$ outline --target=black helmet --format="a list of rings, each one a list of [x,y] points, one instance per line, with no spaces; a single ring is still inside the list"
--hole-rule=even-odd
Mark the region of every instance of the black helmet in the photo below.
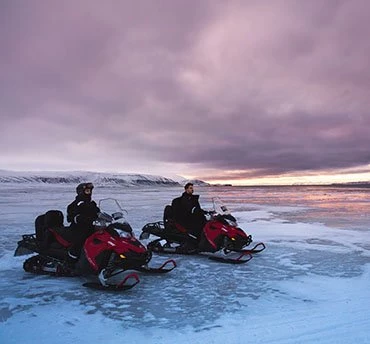
[[[92,192],[92,191],[94,187],[95,186],[91,183],[81,183],[76,187],[76,191],[77,195],[85,195],[85,190],[88,189]]]

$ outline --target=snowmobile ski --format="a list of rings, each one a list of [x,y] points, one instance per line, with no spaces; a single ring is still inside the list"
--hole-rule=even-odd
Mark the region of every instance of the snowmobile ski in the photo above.
[[[135,269],[136,270],[141,272],[150,273],[167,273],[171,271],[175,268],[177,267],[177,266],[176,262],[172,259],[165,261],[159,268],[154,268],[146,266],[142,266]],[[167,266],[168,264],[172,264],[172,267],[170,268],[165,268],[166,264]]]
[[[252,248],[250,249],[243,249],[239,250],[235,249],[231,250],[234,252],[238,252],[248,254],[253,254],[261,252],[264,250],[265,250],[266,247],[264,243],[261,242],[257,244]],[[257,248],[260,247],[261,245],[261,248]]]
[[[99,276],[100,283],[96,282],[87,282],[83,284],[83,286],[89,288],[98,290],[111,291],[123,291],[131,289],[137,285],[140,281],[139,278],[136,273],[132,273],[126,276],[125,277],[120,283],[116,284],[111,284],[107,283],[105,278],[100,277],[104,275],[103,270]],[[127,281],[131,279],[135,279],[135,282],[131,284],[127,284]]]
[[[224,263],[235,264],[243,264],[249,262],[253,257],[251,254],[242,252],[243,253],[236,258],[230,258],[226,256],[223,256],[225,257],[214,255],[216,256],[210,256],[208,257],[211,261],[212,260]],[[245,257],[247,257],[246,259],[242,259]]]

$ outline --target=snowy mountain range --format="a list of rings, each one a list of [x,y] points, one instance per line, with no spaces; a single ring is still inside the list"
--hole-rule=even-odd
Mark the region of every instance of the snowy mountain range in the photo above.
[[[105,173],[82,171],[65,172],[61,171],[44,172],[22,172],[16,171],[0,170],[0,183],[33,183],[56,184],[76,184],[84,182],[92,182],[97,185],[143,186],[181,186],[190,180],[188,180],[180,176],[175,176],[174,178],[170,178],[161,176],[142,174]],[[208,186],[209,184],[199,180],[192,181],[195,185]]]

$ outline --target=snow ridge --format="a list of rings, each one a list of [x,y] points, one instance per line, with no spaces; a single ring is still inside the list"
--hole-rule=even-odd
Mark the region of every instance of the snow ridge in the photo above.
[[[20,172],[0,170],[0,183],[32,183],[55,184],[76,184],[84,182],[93,182],[94,184],[107,186],[111,185],[130,186],[179,186],[179,183],[169,178],[154,175],[138,174],[103,173],[79,171],[75,172],[63,172],[59,171],[45,172]]]

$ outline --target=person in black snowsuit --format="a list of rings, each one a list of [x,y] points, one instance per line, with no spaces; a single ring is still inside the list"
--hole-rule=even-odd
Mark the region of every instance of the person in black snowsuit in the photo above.
[[[193,195],[194,189],[192,183],[188,183],[184,186],[185,190],[181,197],[175,198],[172,202],[172,207],[174,220],[181,225],[187,229],[190,234],[196,237],[197,241],[199,241],[201,236],[202,230],[206,222],[204,212],[201,208],[199,202],[199,195]]]
[[[92,201],[92,191],[94,187],[92,183],[82,183],[77,186],[76,191],[77,195],[74,201],[67,206],[67,221],[71,223],[70,229],[73,234],[72,241],[72,245],[68,251],[68,255],[71,262],[77,261],[80,255],[81,250],[87,237],[93,233],[93,222],[98,218],[98,214],[100,211],[95,201]]]

